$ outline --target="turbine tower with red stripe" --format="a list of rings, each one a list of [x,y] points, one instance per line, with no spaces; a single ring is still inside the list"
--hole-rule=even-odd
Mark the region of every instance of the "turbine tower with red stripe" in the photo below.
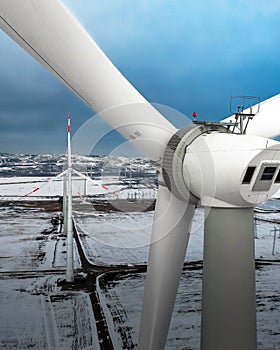
[[[73,247],[73,233],[72,210],[72,171],[71,138],[71,126],[70,113],[68,113],[67,139],[68,143],[68,165],[67,174],[68,178],[67,195],[67,203],[66,207],[67,215],[67,220],[63,220],[67,222],[67,234],[66,255],[66,282],[70,282],[70,283],[74,282],[74,270]],[[65,190],[65,185],[63,189]],[[66,197],[64,194],[64,198]]]

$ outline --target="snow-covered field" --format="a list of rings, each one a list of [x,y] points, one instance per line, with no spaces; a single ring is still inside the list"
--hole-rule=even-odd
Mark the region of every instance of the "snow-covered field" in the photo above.
[[[0,220],[2,229],[0,233],[0,349],[20,349],[99,349],[95,322],[89,297],[86,291],[63,291],[57,284],[57,280],[64,278],[65,254],[64,237],[54,231],[50,221],[53,214],[44,210],[11,206],[0,206]],[[100,266],[107,266],[125,264],[130,265],[146,263],[153,212],[112,212],[108,213],[95,211],[87,204],[74,205],[74,211],[75,221],[87,256],[91,262]],[[256,246],[256,256],[265,260],[272,260],[270,264],[261,266],[257,271],[258,338],[259,350],[275,350],[280,348],[280,239],[277,234],[274,256],[272,252],[274,233],[272,229],[280,227],[277,223],[257,221]],[[140,316],[144,282],[144,273],[134,273],[109,275],[105,273],[98,278],[98,288],[101,305],[103,309],[115,349],[135,349]],[[194,270],[184,269],[167,344],[167,349],[199,349],[201,285],[202,268]],[[195,220],[186,257],[187,262],[202,260],[203,240],[203,209],[197,209],[195,216]],[[257,216],[277,219],[277,214],[265,213]],[[265,206],[280,208],[279,201],[271,201]],[[81,267],[76,251],[76,268]]]
[[[93,263],[99,265],[134,264],[141,264],[147,262],[153,216],[153,212],[111,212],[107,213],[103,212],[91,212],[88,207],[83,210],[80,206],[79,211],[75,210],[74,214],[76,225],[89,260]],[[269,259],[280,259],[280,239],[276,239],[275,250],[275,255],[272,255],[272,251],[274,236],[274,227],[280,228],[280,224],[271,223],[257,220],[255,226],[255,234],[257,238],[255,240],[256,258]],[[203,231],[204,209],[198,208],[195,213],[194,219],[185,261],[191,261],[203,260]],[[257,217],[270,218],[280,217],[280,213],[276,214],[258,214]],[[270,200],[270,206],[276,205],[280,206],[279,201]],[[280,236],[280,230],[277,235]]]
[[[122,212],[120,213],[116,212],[108,213],[102,212],[84,213],[80,214],[75,211],[75,216],[76,226],[80,235],[88,259],[93,263],[99,265],[109,265],[138,264],[145,263],[147,260],[153,212],[139,212],[128,213]]]
[[[136,346],[139,323],[141,312],[141,301],[143,296],[144,286],[144,274],[132,274],[130,275],[118,275],[115,279],[102,281],[102,276],[100,279],[100,292],[102,296],[101,300],[105,306],[106,316],[109,320],[110,330],[118,350],[123,348],[126,343],[126,349],[134,349]],[[166,349],[171,350],[198,350],[200,342],[201,293],[202,284],[201,286],[202,270],[186,270],[183,271],[167,342]],[[257,290],[257,319],[258,341],[258,350],[278,350],[280,347],[280,294],[279,290],[280,264],[263,267],[256,272]]]
[[[9,206],[10,207],[0,207],[0,220],[1,224],[0,241],[0,325],[0,349],[18,350],[23,349],[49,350],[90,349],[99,349],[99,343],[89,295],[82,291],[63,292],[57,285],[57,281],[64,278],[65,262],[65,238],[56,231],[51,223],[51,218],[54,213],[43,210]],[[75,268],[80,268],[79,260],[75,248],[76,256]]]
[[[18,271],[41,270],[49,270],[53,269],[64,268],[66,259],[66,255],[65,240],[63,236],[55,231],[51,223],[51,218],[53,214],[42,209],[38,209],[26,208],[18,206],[10,206],[8,207],[0,207],[0,220],[1,224],[0,241],[0,256],[1,262],[0,271]],[[76,267],[80,266],[78,256],[76,251]]]
[[[152,212],[116,213],[92,213],[80,210],[75,212],[75,219],[87,256],[91,262],[99,265],[122,264],[140,264],[147,262],[149,241],[152,221]],[[274,232],[274,227],[280,228],[279,224],[257,220],[255,228],[255,240],[256,258],[272,262],[256,270],[257,292],[257,308],[258,350],[275,350],[280,348],[280,234],[275,245],[275,255],[272,255]],[[145,274],[120,274],[110,279],[106,275],[99,277],[99,292],[112,338],[117,349],[135,349],[140,318]],[[185,349],[199,349],[200,330],[201,284],[202,270],[187,270],[183,272],[166,348],[174,350]],[[202,260],[203,242],[203,227],[204,213],[203,209],[196,209],[194,223],[186,256],[186,262]],[[280,208],[280,202],[273,200],[266,203],[266,208]],[[278,214],[258,214],[258,218],[276,219]]]
[[[81,238],[88,259],[93,263],[98,265],[141,264],[147,262],[153,216],[153,212],[112,212],[108,213],[102,212],[90,212],[85,209],[83,212],[75,211],[74,215],[77,228]],[[186,261],[201,260],[203,248],[203,230],[200,224],[203,219],[204,214],[202,209],[197,209],[194,219],[194,228],[190,238]]]
[[[21,349],[52,350],[86,349],[88,350],[99,349],[99,343],[97,335],[96,327],[88,294],[81,292],[62,292],[55,288],[57,279],[64,275],[48,276],[36,278],[32,277],[10,278],[6,279],[2,277],[0,279],[0,293],[1,297],[0,310],[1,315],[0,326],[0,349],[18,350]]]

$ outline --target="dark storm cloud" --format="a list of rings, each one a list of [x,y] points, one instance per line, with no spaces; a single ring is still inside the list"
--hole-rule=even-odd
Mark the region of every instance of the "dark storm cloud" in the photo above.
[[[189,116],[196,110],[200,118],[219,120],[230,114],[229,103],[231,95],[260,95],[262,100],[279,93],[280,62],[280,37],[279,26],[280,4],[271,0],[264,2],[211,0],[206,2],[198,1],[181,1],[175,2],[154,0],[150,1],[138,0],[133,1],[125,0],[119,1],[107,0],[102,2],[85,0],[81,1],[65,0],[64,2],[86,28],[113,62],[128,79],[149,101],[170,106]],[[69,110],[72,115],[73,131],[77,130],[93,113],[76,97],[5,35],[1,32],[0,37],[1,46],[0,69],[1,88],[0,107],[0,150],[17,150],[17,139],[29,140],[25,144],[26,152],[32,146],[32,151],[47,151],[51,148],[60,151],[65,148],[65,119]],[[23,146],[22,140],[18,145],[19,151]]]
[[[0,62],[1,91],[0,100],[0,151],[5,152],[35,153],[46,152],[64,152],[66,143],[66,134],[67,114],[70,110],[73,116],[73,132],[93,113],[78,98],[69,91],[38,63],[13,42],[3,33],[1,33],[1,43],[5,48],[5,52],[1,55]]]

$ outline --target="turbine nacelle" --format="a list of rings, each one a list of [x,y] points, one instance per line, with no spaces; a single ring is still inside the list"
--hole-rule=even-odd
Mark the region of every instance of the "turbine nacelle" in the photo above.
[[[197,205],[208,207],[221,207],[230,208],[253,207],[271,198],[280,187],[280,143],[273,140],[257,136],[236,134],[230,133],[226,127],[217,123],[196,123],[179,130],[171,138],[166,149],[163,162],[163,175],[168,188],[178,197]]]

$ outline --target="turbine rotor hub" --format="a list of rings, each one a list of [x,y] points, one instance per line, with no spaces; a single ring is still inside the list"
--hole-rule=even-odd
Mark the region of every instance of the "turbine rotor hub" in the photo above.
[[[180,129],[172,136],[168,143],[164,153],[162,167],[163,178],[168,189],[178,198],[186,200],[191,204],[197,204],[200,199],[191,193],[189,184],[184,176],[183,165],[187,148],[194,140],[203,134],[208,134],[213,132],[228,133],[228,129],[219,123],[203,122],[195,122]]]

